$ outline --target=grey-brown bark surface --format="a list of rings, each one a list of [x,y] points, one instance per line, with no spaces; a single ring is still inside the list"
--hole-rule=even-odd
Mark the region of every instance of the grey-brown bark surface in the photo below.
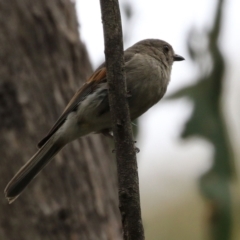
[[[64,108],[67,102],[90,73],[91,69],[86,51],[79,39],[74,7],[69,0],[50,1],[46,0],[40,1],[23,0],[19,1],[9,0],[0,0],[0,140],[0,240],[8,240],[79,239],[83,240],[120,239],[119,215],[117,206],[115,170],[113,156],[109,153],[108,145],[101,136],[85,137],[67,146],[30,185],[14,204],[9,205],[3,194],[4,187],[20,166],[32,156],[36,150],[36,144],[47,132]]]
[[[141,216],[139,186],[137,165],[136,154],[133,139],[129,110],[127,100],[126,77],[125,78],[123,48],[122,36],[121,17],[119,7],[118,0],[100,0],[101,6],[103,25],[104,32],[105,50],[108,83],[109,87],[109,103],[111,111],[112,121],[112,127],[114,136],[116,155],[118,170],[119,200],[119,204],[122,220],[124,240],[144,240],[144,233]]]

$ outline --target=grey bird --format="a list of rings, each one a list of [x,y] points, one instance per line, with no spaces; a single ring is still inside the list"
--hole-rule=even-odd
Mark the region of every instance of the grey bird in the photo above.
[[[76,93],[71,100],[61,115],[47,135],[38,144],[39,149],[25,165],[18,171],[5,188],[5,196],[11,204],[22,192],[32,180],[66,144],[78,138],[93,132],[98,133],[105,133],[111,131],[111,123],[110,110],[108,100],[108,85],[106,77],[106,69],[105,64],[102,64]],[[170,78],[172,66],[174,61],[181,61],[185,59],[182,56],[175,54],[171,45],[164,41],[156,39],[147,39],[138,42],[126,50],[124,52],[127,89],[130,94],[128,101],[131,119],[134,120],[144,113],[161,99],[166,91]]]

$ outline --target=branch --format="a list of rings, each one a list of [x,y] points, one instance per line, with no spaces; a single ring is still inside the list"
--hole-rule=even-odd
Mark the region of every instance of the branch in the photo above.
[[[105,45],[105,52],[107,72],[107,77],[109,88],[109,102],[112,119],[112,126],[114,137],[116,156],[118,169],[119,201],[123,227],[124,240],[144,240],[144,234],[141,217],[138,174],[136,156],[136,152],[134,144],[129,111],[127,100],[126,81],[124,66],[124,64],[121,19],[118,0],[100,0],[104,33]]]

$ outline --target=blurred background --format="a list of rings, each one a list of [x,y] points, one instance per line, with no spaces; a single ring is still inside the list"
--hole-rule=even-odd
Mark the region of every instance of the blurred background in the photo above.
[[[240,87],[240,47],[239,15],[240,2],[236,0],[201,0],[196,1],[186,0],[171,0],[165,1],[157,0],[120,0],[125,49],[140,40],[147,38],[158,38],[169,42],[174,48],[176,53],[185,57],[186,61],[174,64],[170,84],[166,95],[163,100],[140,118],[138,122],[137,147],[141,148],[138,155],[142,212],[147,240],[196,240],[215,239],[219,240],[240,239],[239,223],[240,199],[238,175],[240,150],[238,146],[240,141],[239,123],[240,119],[239,97]],[[96,68],[104,59],[104,48],[100,8],[98,2],[92,0],[84,1],[76,0],[76,6],[80,24],[81,37],[88,50],[93,67]]]

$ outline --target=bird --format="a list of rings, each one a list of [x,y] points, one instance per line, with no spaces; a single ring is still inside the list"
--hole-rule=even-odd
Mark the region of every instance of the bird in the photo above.
[[[111,131],[111,124],[110,109],[108,99],[108,84],[106,74],[106,66],[103,62],[95,71],[75,94],[70,101],[61,115],[48,133],[38,144],[39,149],[20,169],[10,181],[7,185],[4,191],[6,197],[9,203],[14,202],[23,191],[38,174],[63,147],[70,142],[91,133],[105,133]],[[131,120],[138,118],[161,99],[165,93],[170,79],[173,62],[185,60],[182,56],[176,54],[170,44],[160,39],[146,39],[136,43],[124,51],[124,55],[126,79],[127,91],[130,93],[127,99],[130,113]]]

